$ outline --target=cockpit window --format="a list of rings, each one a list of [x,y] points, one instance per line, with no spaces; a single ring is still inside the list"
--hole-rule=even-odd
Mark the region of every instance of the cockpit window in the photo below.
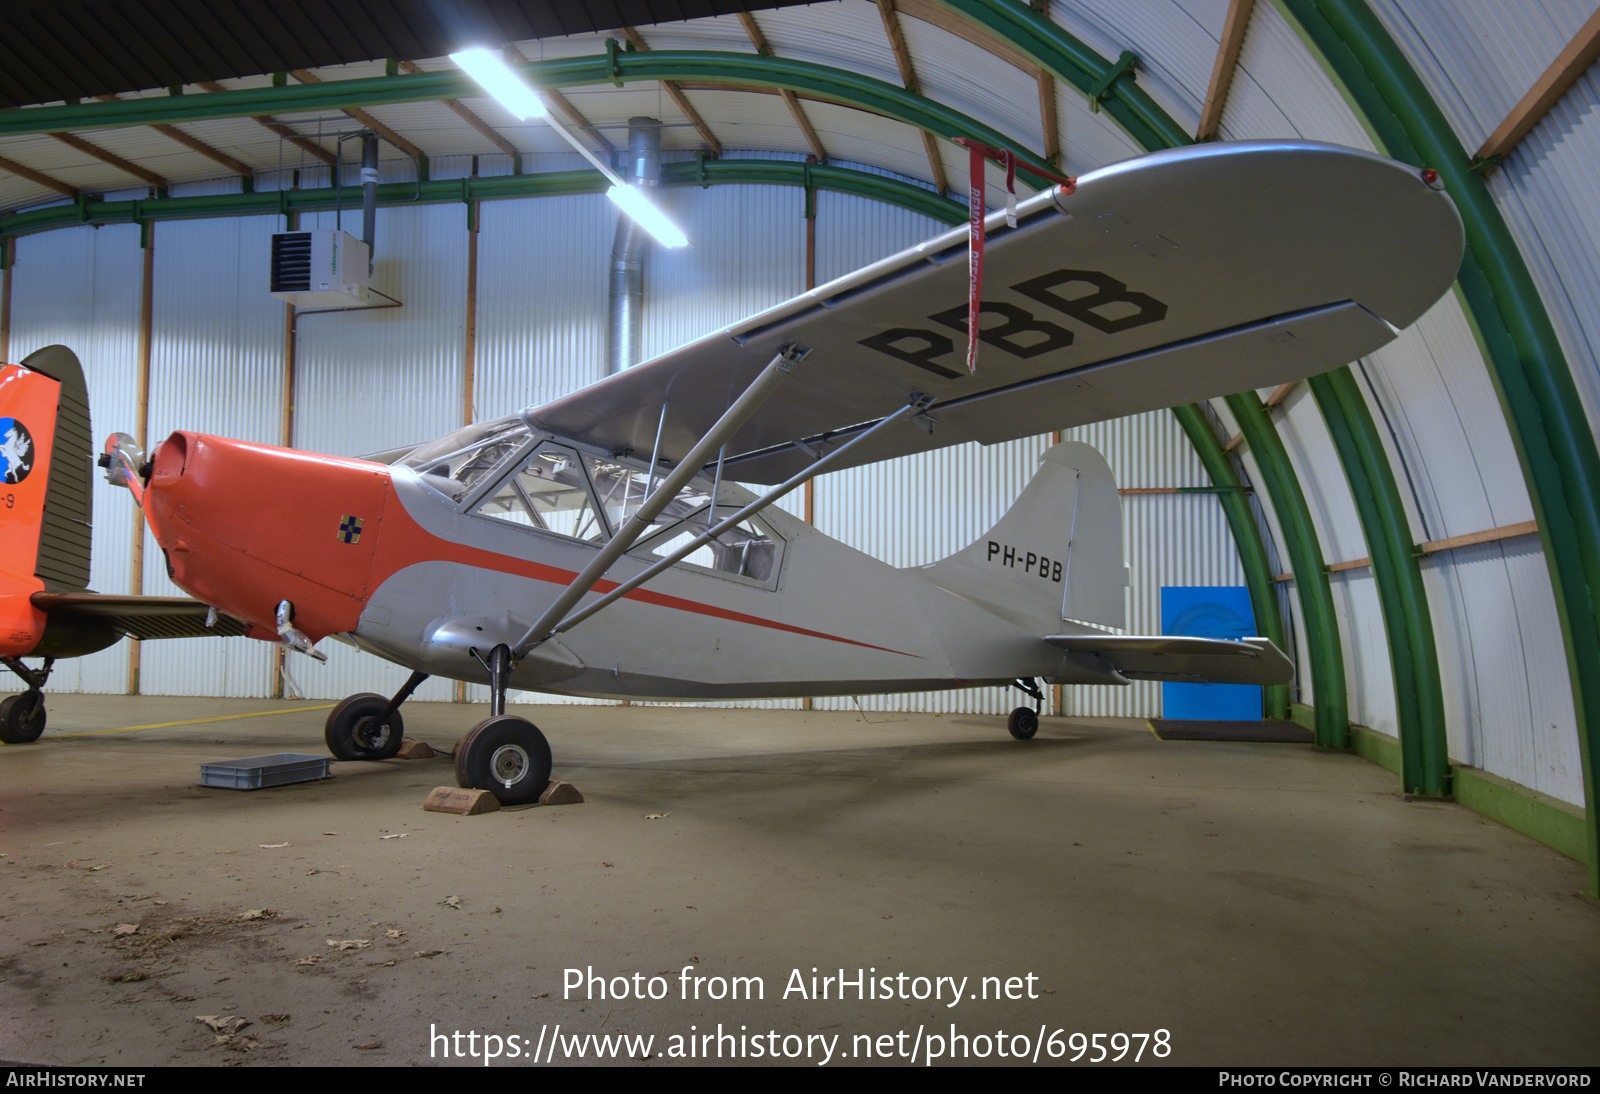
[[[421,446],[397,460],[395,464],[416,470],[427,485],[453,499],[459,499],[487,473],[499,465],[530,438],[530,430],[520,417],[509,417],[465,427]]]
[[[520,469],[506,477],[496,490],[473,510],[477,514],[578,539],[602,541],[609,536],[592,503],[580,458],[576,452],[561,445],[546,443],[541,445]]]

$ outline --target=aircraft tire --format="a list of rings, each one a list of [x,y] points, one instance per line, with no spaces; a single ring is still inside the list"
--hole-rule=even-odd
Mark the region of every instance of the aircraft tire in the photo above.
[[[548,784],[552,767],[551,749],[542,732],[528,720],[510,715],[499,715],[485,720],[468,733],[456,751],[455,762],[458,785],[466,788],[490,790],[504,806],[535,803]]]
[[[337,760],[372,761],[391,758],[397,754],[403,743],[404,723],[399,711],[395,711],[383,726],[374,725],[375,720],[390,703],[387,697],[374,693],[361,693],[345,698],[330,711],[325,726],[325,740],[330,751]]]
[[[46,711],[42,693],[30,690],[7,698],[0,702],[0,741],[10,744],[25,744],[37,741],[46,726]]]
[[[1017,740],[1028,740],[1033,738],[1037,731],[1039,722],[1037,713],[1028,707],[1018,707],[1012,711],[1008,719],[1008,728],[1011,735]]]

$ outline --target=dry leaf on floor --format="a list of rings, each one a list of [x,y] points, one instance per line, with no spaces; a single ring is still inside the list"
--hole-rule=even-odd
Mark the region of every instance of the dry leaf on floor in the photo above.
[[[664,819],[670,816],[670,812],[665,813],[653,813],[643,815],[645,819],[651,820],[660,819]]]
[[[405,838],[408,833],[397,833],[393,834],[378,837],[382,840],[387,840],[401,838]]]
[[[385,938],[396,939],[403,937],[406,932],[400,929],[389,929],[385,931]]]
[[[461,897],[452,894],[439,903],[443,905],[455,909],[459,909],[461,902]]]
[[[114,936],[126,936],[134,934],[138,932],[139,928],[137,924],[126,923],[116,925],[112,932]]]
[[[252,909],[238,915],[238,919],[242,921],[275,918],[277,913],[269,909]]]
[[[302,958],[295,961],[294,964],[298,966],[308,966],[317,964],[321,962],[321,955],[313,954]]]
[[[430,958],[435,957],[440,955],[445,951],[439,950],[422,950],[416,952],[417,957]]]
[[[379,1049],[383,1047],[383,1041],[374,1041],[353,1046],[358,1050],[366,1051]]]
[[[274,849],[283,848],[291,846],[291,844],[287,842],[282,843],[270,844],[263,844],[257,846],[264,849]]]
[[[195,1019],[219,1034],[230,1035],[251,1024],[249,1020],[240,1016],[232,1015],[225,1016],[211,1015],[197,1015]]]
[[[370,948],[372,940],[364,939],[352,939],[342,940],[328,939],[326,945],[336,947],[341,952]]]

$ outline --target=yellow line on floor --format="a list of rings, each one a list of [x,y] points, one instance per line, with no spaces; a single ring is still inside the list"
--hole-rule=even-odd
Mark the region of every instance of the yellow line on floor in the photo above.
[[[273,715],[333,709],[334,703],[325,705],[289,708],[189,720],[53,735],[49,739],[58,740],[91,736],[113,734],[160,728],[167,728]]]
[[[1165,743],[1163,739],[1156,730],[1152,721],[1147,719],[1145,722],[1147,728],[1156,739]]]

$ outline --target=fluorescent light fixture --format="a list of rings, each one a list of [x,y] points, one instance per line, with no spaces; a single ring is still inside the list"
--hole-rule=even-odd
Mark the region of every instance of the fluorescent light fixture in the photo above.
[[[490,49],[474,48],[450,54],[450,59],[475,80],[486,91],[519,120],[526,120],[531,117],[546,117],[548,112],[541,99],[505,62],[501,55]]]
[[[685,234],[635,186],[627,184],[617,184],[608,189],[608,198],[664,246],[670,248],[685,246],[689,242]]]

